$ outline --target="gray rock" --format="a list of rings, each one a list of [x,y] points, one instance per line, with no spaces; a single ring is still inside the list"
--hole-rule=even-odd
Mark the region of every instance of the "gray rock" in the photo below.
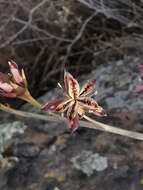
[[[15,133],[19,133],[20,134],[24,133],[25,128],[26,130],[26,125],[23,123],[18,121],[14,121],[16,122],[8,123],[0,124],[0,153],[4,150],[4,146],[8,143],[9,143]]]
[[[114,109],[123,108],[125,105],[125,103],[123,99],[118,96],[114,96],[116,97],[108,97],[107,106],[111,108],[109,109]]]
[[[130,56],[128,56],[124,58],[124,59],[112,62],[107,63],[106,65],[107,66],[103,65],[98,66],[96,70],[94,70],[88,75],[82,77],[82,80],[85,81],[89,79],[95,78],[97,81],[95,87],[98,92],[97,96],[95,98],[100,104],[100,101],[104,102],[105,105],[107,105],[106,110],[107,108],[109,112],[111,109],[119,109],[117,108],[123,109],[126,107],[128,111],[133,111],[138,108],[143,109],[143,104],[142,97],[141,95],[136,93],[136,87],[139,83],[138,79],[139,77],[139,72],[137,68],[141,61],[138,57]]]
[[[76,168],[76,169],[81,171],[89,177],[90,176],[95,172],[93,171],[99,171],[97,172],[104,171],[108,166],[108,161],[106,157],[101,156],[97,153],[94,153],[90,151],[82,151],[80,154],[72,158],[71,161],[73,164],[74,168]]]
[[[12,138],[15,133],[22,134],[26,128],[26,127],[23,123],[16,121],[15,122],[9,123],[0,124],[0,189],[3,189],[7,182],[6,172],[12,168],[13,166],[14,168],[15,163],[19,161],[18,160],[16,157],[3,158],[2,153],[4,150],[5,146],[6,146],[11,143],[12,139]]]
[[[37,146],[33,144],[25,143],[19,143],[18,145],[16,144],[14,148],[13,146],[13,152],[14,156],[18,157],[21,156],[27,158],[32,158],[37,157],[40,151],[40,148]]]

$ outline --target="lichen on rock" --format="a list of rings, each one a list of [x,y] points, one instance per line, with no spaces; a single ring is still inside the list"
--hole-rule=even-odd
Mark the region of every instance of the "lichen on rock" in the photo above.
[[[21,122],[15,121],[16,122],[0,124],[0,189],[1,189],[6,185],[7,181],[6,173],[9,169],[13,167],[18,160],[18,158],[14,157],[3,157],[2,153],[4,152],[5,148],[6,147],[11,144],[13,135],[17,133],[18,134],[22,134],[26,128],[26,126],[25,124]]]
[[[23,123],[18,121],[14,121],[16,122],[8,123],[0,124],[0,154],[4,151],[4,147],[8,144],[6,143],[9,143],[13,136],[13,135],[17,133],[20,134],[24,133],[25,128],[26,130],[26,125]],[[1,154],[0,156],[1,158]]]
[[[108,161],[106,157],[101,156],[97,153],[94,153],[90,151],[85,151],[85,150],[83,151],[78,155],[72,158],[71,161],[73,164],[74,168],[76,168],[76,169],[81,171],[89,177],[95,172],[93,171],[101,172],[99,171],[104,171],[108,166]]]

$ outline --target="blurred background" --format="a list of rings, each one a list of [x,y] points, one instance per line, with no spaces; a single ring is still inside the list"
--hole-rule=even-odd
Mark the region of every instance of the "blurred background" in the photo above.
[[[15,61],[20,68],[24,68],[27,78],[31,94],[42,103],[59,95],[59,90],[57,90],[57,82],[63,83],[63,72],[65,68],[73,74],[82,85],[86,80],[96,78],[96,89],[98,93],[96,97],[100,105],[104,107],[108,114],[107,118],[102,118],[94,117],[99,121],[129,130],[133,130],[143,132],[143,93],[136,91],[138,85],[143,84],[139,65],[143,64],[143,0],[24,0],[0,0],[0,70],[4,72],[9,72],[7,61],[11,59]],[[42,121],[36,121],[32,119],[25,119],[0,112],[1,125],[0,136],[0,165],[2,169],[0,171],[0,190],[93,190],[143,190],[143,142],[137,141],[116,135],[95,131],[88,129],[80,129],[73,135],[69,134],[66,126],[60,123],[49,123]],[[11,103],[14,107],[28,111],[35,112],[39,112],[23,102],[18,100],[8,100],[1,97],[0,101],[6,103]]]

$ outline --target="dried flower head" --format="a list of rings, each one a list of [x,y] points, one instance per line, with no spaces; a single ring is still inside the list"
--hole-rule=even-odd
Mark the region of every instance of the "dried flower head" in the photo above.
[[[27,82],[25,77],[24,70],[19,70],[17,64],[13,61],[9,61],[8,64],[9,64],[10,72],[9,74],[5,74],[0,72],[0,94],[6,97],[16,97],[20,96],[24,94],[27,88]]]
[[[59,112],[64,113],[62,112],[67,112],[68,123],[68,127],[73,131],[77,129],[78,120],[84,116],[86,112],[91,112],[99,116],[104,116],[106,115],[105,112],[102,107],[99,106],[95,100],[91,97],[95,91],[94,90],[95,80],[90,80],[85,83],[81,89],[80,90],[79,84],[75,78],[69,73],[65,71],[64,76],[64,84],[65,96],[63,100],[54,100],[50,101],[43,106],[43,110],[48,111],[52,111]]]

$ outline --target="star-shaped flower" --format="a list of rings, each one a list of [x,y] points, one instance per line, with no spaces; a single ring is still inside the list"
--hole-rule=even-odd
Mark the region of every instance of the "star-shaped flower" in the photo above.
[[[95,100],[91,97],[91,93],[95,92],[94,90],[95,80],[90,80],[85,83],[81,89],[80,90],[79,84],[75,78],[69,73],[65,71],[64,76],[64,84],[65,96],[63,100],[54,100],[50,101],[43,106],[43,110],[48,111],[56,112],[60,112],[62,113],[67,112],[68,124],[69,129],[70,129],[73,131],[77,129],[78,120],[87,112],[91,112],[99,116],[104,116],[106,115],[105,112],[102,107],[99,106]]]

